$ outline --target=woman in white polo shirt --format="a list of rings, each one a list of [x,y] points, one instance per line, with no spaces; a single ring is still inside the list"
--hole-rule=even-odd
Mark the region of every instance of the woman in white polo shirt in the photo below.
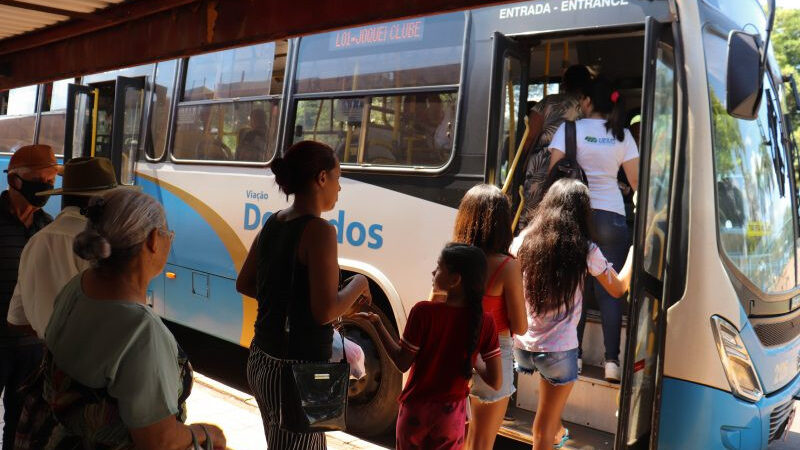
[[[597,78],[588,86],[581,101],[581,107],[584,118],[576,122],[577,161],[586,173],[590,195],[595,240],[602,252],[617,271],[621,270],[631,243],[630,231],[626,222],[624,202],[617,181],[617,175],[621,166],[634,190],[638,186],[639,158],[637,145],[631,134],[625,127],[625,110],[621,96],[606,79]],[[596,282],[586,288],[593,289],[601,313],[605,350],[605,379],[616,382],[620,380],[619,359],[622,312],[624,304],[609,294]],[[561,159],[565,157],[565,127],[563,123],[554,135],[550,145],[550,170]],[[578,339],[582,340],[585,318],[585,310],[578,329]]]

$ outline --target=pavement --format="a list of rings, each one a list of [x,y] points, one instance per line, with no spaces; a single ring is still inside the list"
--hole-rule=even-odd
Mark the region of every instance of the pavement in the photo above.
[[[223,430],[226,436],[228,449],[235,450],[265,449],[266,445],[261,418],[254,398],[250,395],[227,386],[203,375],[195,372],[195,382],[190,396],[187,402],[187,423],[199,422],[216,424]],[[328,449],[345,450],[384,450],[384,448],[342,432],[329,432],[327,436]],[[0,429],[2,428],[3,407],[0,401]],[[2,443],[2,433],[0,433],[0,443]]]
[[[188,415],[187,423],[201,422],[218,424],[225,432],[229,449],[236,450],[265,449],[266,445],[260,415],[255,400],[251,395],[237,390],[196,372],[195,373],[195,383],[187,404]],[[327,433],[328,448],[338,450],[381,450],[385,448],[342,432]],[[785,441],[776,441],[771,444],[769,450],[793,450],[800,449],[800,416],[793,422]],[[0,429],[2,426],[3,407],[0,401]],[[795,403],[800,415],[800,402]],[[0,443],[2,438],[0,433]]]

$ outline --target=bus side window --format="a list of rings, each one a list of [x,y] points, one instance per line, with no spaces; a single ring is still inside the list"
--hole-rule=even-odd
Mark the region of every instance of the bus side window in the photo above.
[[[227,162],[231,161],[263,164],[271,160],[276,151],[280,100],[288,41],[278,41],[195,56],[188,60],[185,84],[177,112],[173,156],[176,160]]]
[[[452,13],[439,16],[391,22],[301,38],[296,76],[296,92],[303,97],[295,104],[294,142],[309,139],[325,142],[336,150],[342,164],[357,166],[378,166],[428,168],[442,168],[450,159],[453,149],[460,69],[464,34],[464,13]],[[372,91],[379,89],[402,91],[407,88],[416,88],[415,92],[386,94]]]
[[[44,97],[40,119],[38,143],[49,145],[57,155],[63,153],[66,114],[67,92],[68,85],[75,82],[75,78],[70,78],[43,85],[44,93]]]
[[[21,146],[33,143],[36,122],[35,113],[37,94],[37,85],[33,85],[14,89],[0,93],[0,152],[12,152]]]

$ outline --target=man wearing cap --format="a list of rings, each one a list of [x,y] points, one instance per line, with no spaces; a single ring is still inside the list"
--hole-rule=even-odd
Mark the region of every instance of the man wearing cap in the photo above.
[[[17,280],[20,255],[25,245],[34,234],[52,221],[51,217],[41,210],[48,197],[35,194],[52,189],[59,168],[52,149],[45,145],[22,146],[12,155],[7,171],[9,189],[0,194],[0,266],[0,389],[3,393],[4,413],[3,450],[13,448],[16,426],[22,406],[22,397],[18,391],[20,386],[41,361],[43,353],[41,340],[8,326],[5,320],[10,300]]]
[[[62,210],[55,220],[30,239],[22,252],[19,267],[19,277],[10,303],[7,319],[9,324],[20,327],[44,340],[45,331],[53,310],[54,300],[65,284],[76,275],[89,267],[89,262],[77,256],[73,251],[73,243],[76,236],[86,228],[87,219],[81,213],[81,209],[86,207],[91,196],[100,195],[118,186],[111,161],[102,157],[93,158],[75,158],[67,162],[64,167],[62,181],[62,188],[39,192],[40,196],[63,195]]]

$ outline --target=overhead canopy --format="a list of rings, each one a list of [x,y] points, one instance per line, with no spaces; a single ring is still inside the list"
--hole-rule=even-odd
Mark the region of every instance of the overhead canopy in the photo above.
[[[0,0],[0,90],[111,69],[200,53],[230,47],[296,36],[355,25],[507,2],[502,0],[176,0],[61,0],[55,2],[45,0]]]

